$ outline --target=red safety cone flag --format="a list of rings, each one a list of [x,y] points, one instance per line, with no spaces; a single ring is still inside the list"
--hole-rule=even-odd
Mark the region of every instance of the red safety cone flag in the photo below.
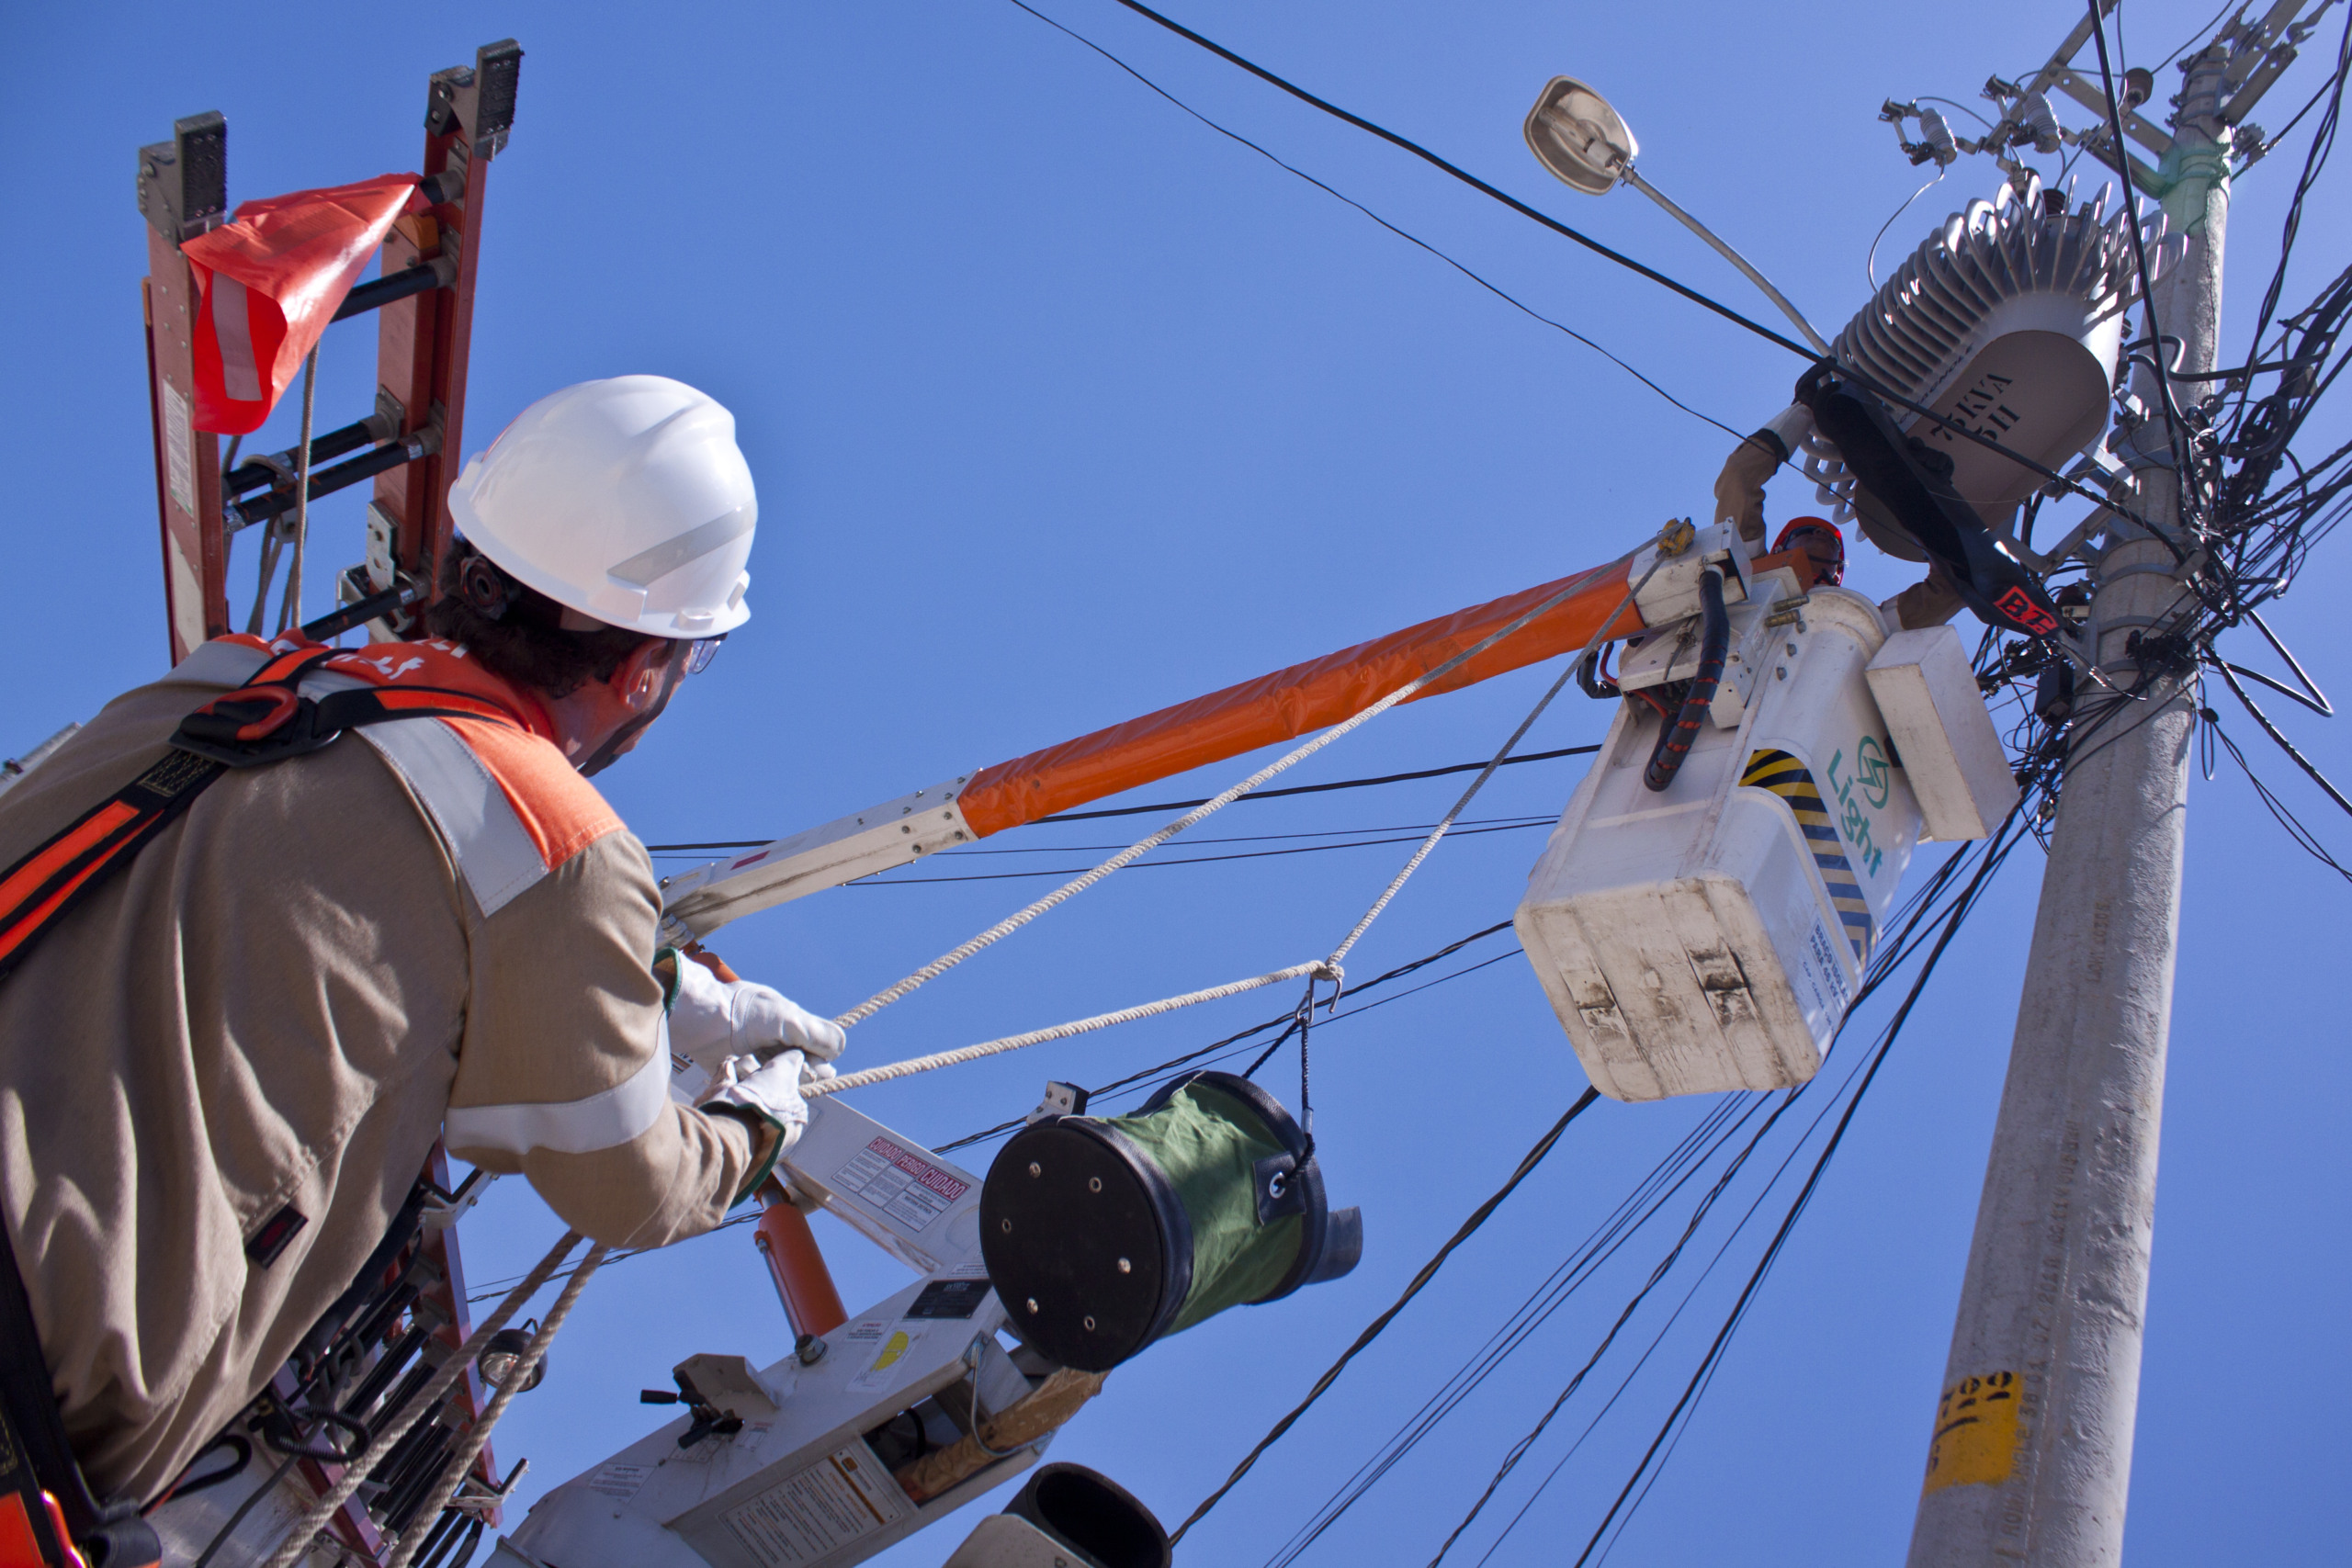
[[[290,384],[397,216],[425,208],[414,174],[389,174],[354,184],[242,203],[228,224],[184,243],[198,295],[194,348],[195,427],[226,435],[251,433],[263,423]]]

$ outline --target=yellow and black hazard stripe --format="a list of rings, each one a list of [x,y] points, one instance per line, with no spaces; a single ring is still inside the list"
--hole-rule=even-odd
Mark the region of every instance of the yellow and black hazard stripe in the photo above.
[[[1824,796],[1804,762],[1791,753],[1773,748],[1752,752],[1740,781],[1743,784],[1763,788],[1784,798],[1808,842],[1859,964],[1867,964],[1875,935],[1874,920]]]

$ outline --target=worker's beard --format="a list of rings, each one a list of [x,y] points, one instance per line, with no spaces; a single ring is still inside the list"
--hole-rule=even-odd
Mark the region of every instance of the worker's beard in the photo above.
[[[577,768],[584,777],[592,777],[611,764],[633,744],[639,734],[661,716],[684,678],[684,666],[693,646],[689,640],[673,640],[671,654],[663,668],[662,689],[648,708],[625,722]]]

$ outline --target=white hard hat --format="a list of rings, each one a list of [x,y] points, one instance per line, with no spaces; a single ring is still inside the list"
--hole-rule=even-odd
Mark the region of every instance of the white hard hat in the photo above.
[[[750,617],[744,598],[758,507],[749,467],[734,441],[734,416],[707,395],[667,377],[636,375],[579,383],[533,402],[466,466],[449,491],[450,510],[464,538],[513,578],[573,611],[610,625],[665,638],[704,638],[729,632]]]

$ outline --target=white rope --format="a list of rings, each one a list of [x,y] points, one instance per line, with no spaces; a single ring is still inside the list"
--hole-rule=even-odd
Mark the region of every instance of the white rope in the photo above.
[[[853,1026],[1150,851],[1308,756],[1418,693],[1566,601],[1603,568],[1580,574],[1556,592],[1476,644],[1452,657],[1177,819],[894,984],[833,1021],[844,1029]]]
[[[539,1364],[551,1339],[565,1320],[586,1280],[605,1260],[610,1248],[600,1243],[589,1248],[524,1351],[498,1384],[496,1393],[447,1461],[434,1487],[412,1517],[410,1528],[385,1568],[407,1568],[432,1533],[432,1526],[470,1470],[514,1396],[530,1384],[534,1369]]]
[[[1414,873],[1575,673],[1579,665],[1593,653],[1658,569],[1669,557],[1663,549],[1639,581],[1632,585],[1619,604],[1476,778],[1326,962],[1335,970]]]
[[[805,1097],[830,1094],[908,1077],[1036,1044],[1111,1027],[1315,974],[1326,977],[1336,977],[1336,972],[1322,962],[1308,962],[1256,976],[1052,1027],[825,1079],[808,1081],[800,1089]]]
[[[437,1410],[443,1398],[490,1340],[551,1275],[580,1239],[577,1232],[567,1231],[560,1241],[410,1401],[390,1426],[377,1433],[361,1454],[345,1465],[339,1476],[294,1526],[265,1564],[265,1568],[288,1568],[309,1552],[315,1539],[391,1448],[427,1414]]]

